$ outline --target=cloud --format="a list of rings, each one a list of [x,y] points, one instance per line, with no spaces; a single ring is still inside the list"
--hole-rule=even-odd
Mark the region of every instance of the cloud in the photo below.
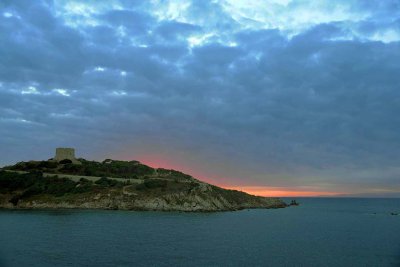
[[[255,1],[245,7],[238,1],[205,2],[201,1],[112,1],[107,5],[92,1],[59,1],[11,2],[6,3],[0,21],[0,52],[3,56],[0,67],[0,145],[6,152],[0,160],[1,164],[34,158],[49,158],[55,146],[75,146],[87,157],[146,158],[150,154],[167,159],[171,165],[180,165],[184,170],[227,185],[272,187],[293,186],[313,186],[320,192],[363,189],[362,193],[398,186],[396,169],[400,143],[398,118],[400,93],[397,89],[400,57],[399,13],[396,2],[322,1],[313,4],[290,1]]]

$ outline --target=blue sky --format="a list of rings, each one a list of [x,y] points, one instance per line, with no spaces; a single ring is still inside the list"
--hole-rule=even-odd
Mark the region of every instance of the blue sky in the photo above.
[[[0,129],[1,165],[32,159],[46,159],[52,156],[55,146],[71,146],[77,148],[78,155],[90,159],[136,159],[158,166],[177,168],[216,184],[243,189],[271,190],[400,196],[400,168],[398,162],[400,155],[400,1],[232,1],[16,1],[0,2]]]

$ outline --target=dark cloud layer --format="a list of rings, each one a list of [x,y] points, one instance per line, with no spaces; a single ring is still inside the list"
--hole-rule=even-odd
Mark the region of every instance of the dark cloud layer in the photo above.
[[[146,2],[136,1],[112,1],[106,7],[94,2],[6,1],[0,4],[0,141],[2,165],[28,159],[49,157],[55,146],[75,146],[81,155],[98,159],[103,157],[142,158],[152,155],[161,159],[226,184],[270,186],[311,186],[323,191],[365,193],[400,191],[400,169],[397,164],[400,153],[400,64],[400,8],[397,1],[359,1],[320,5],[318,19],[304,20],[303,6],[290,3],[274,21],[269,18],[249,17],[233,0],[209,4],[202,0],[178,4],[173,1]],[[297,13],[298,17],[286,20],[280,19]],[[266,2],[262,6],[278,7]]]

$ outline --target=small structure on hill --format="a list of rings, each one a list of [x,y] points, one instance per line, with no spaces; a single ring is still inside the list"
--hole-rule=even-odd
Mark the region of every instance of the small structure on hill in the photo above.
[[[76,159],[75,156],[75,149],[73,148],[56,148],[56,154],[53,160],[58,162],[60,163],[64,163],[62,162],[70,163],[68,162],[75,164],[81,164],[81,162]]]

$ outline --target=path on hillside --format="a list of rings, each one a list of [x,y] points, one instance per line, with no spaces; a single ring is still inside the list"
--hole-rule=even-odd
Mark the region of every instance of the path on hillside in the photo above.
[[[73,175],[69,174],[55,173],[49,173],[43,172],[43,176],[46,177],[51,177],[58,176],[58,178],[65,178],[70,179],[76,182],[77,182],[82,178],[89,180],[93,182],[94,182],[98,180],[103,177],[93,176]],[[140,184],[144,182],[144,179],[124,178],[120,178],[110,177],[104,176],[108,179],[111,179],[119,181],[125,183],[129,181],[131,185],[132,184]],[[194,182],[205,183],[193,178],[186,180],[181,180],[178,182],[182,183],[186,183],[196,181]],[[8,170],[4,170],[7,172],[12,172],[22,174],[30,173],[28,171]],[[151,177],[151,179],[164,180],[169,180],[171,179],[156,177]]]
[[[65,178],[70,179],[76,182],[77,182],[82,178],[89,180],[94,182],[98,180],[103,177],[92,176],[72,175],[68,174],[52,173],[43,173],[44,178],[45,177],[50,177],[57,176],[60,178]],[[106,178],[116,180],[122,182],[128,182],[138,184],[143,183],[143,179],[123,178],[118,178],[108,177]],[[4,171],[8,172],[12,172],[22,174],[30,173],[27,171],[7,170]]]

